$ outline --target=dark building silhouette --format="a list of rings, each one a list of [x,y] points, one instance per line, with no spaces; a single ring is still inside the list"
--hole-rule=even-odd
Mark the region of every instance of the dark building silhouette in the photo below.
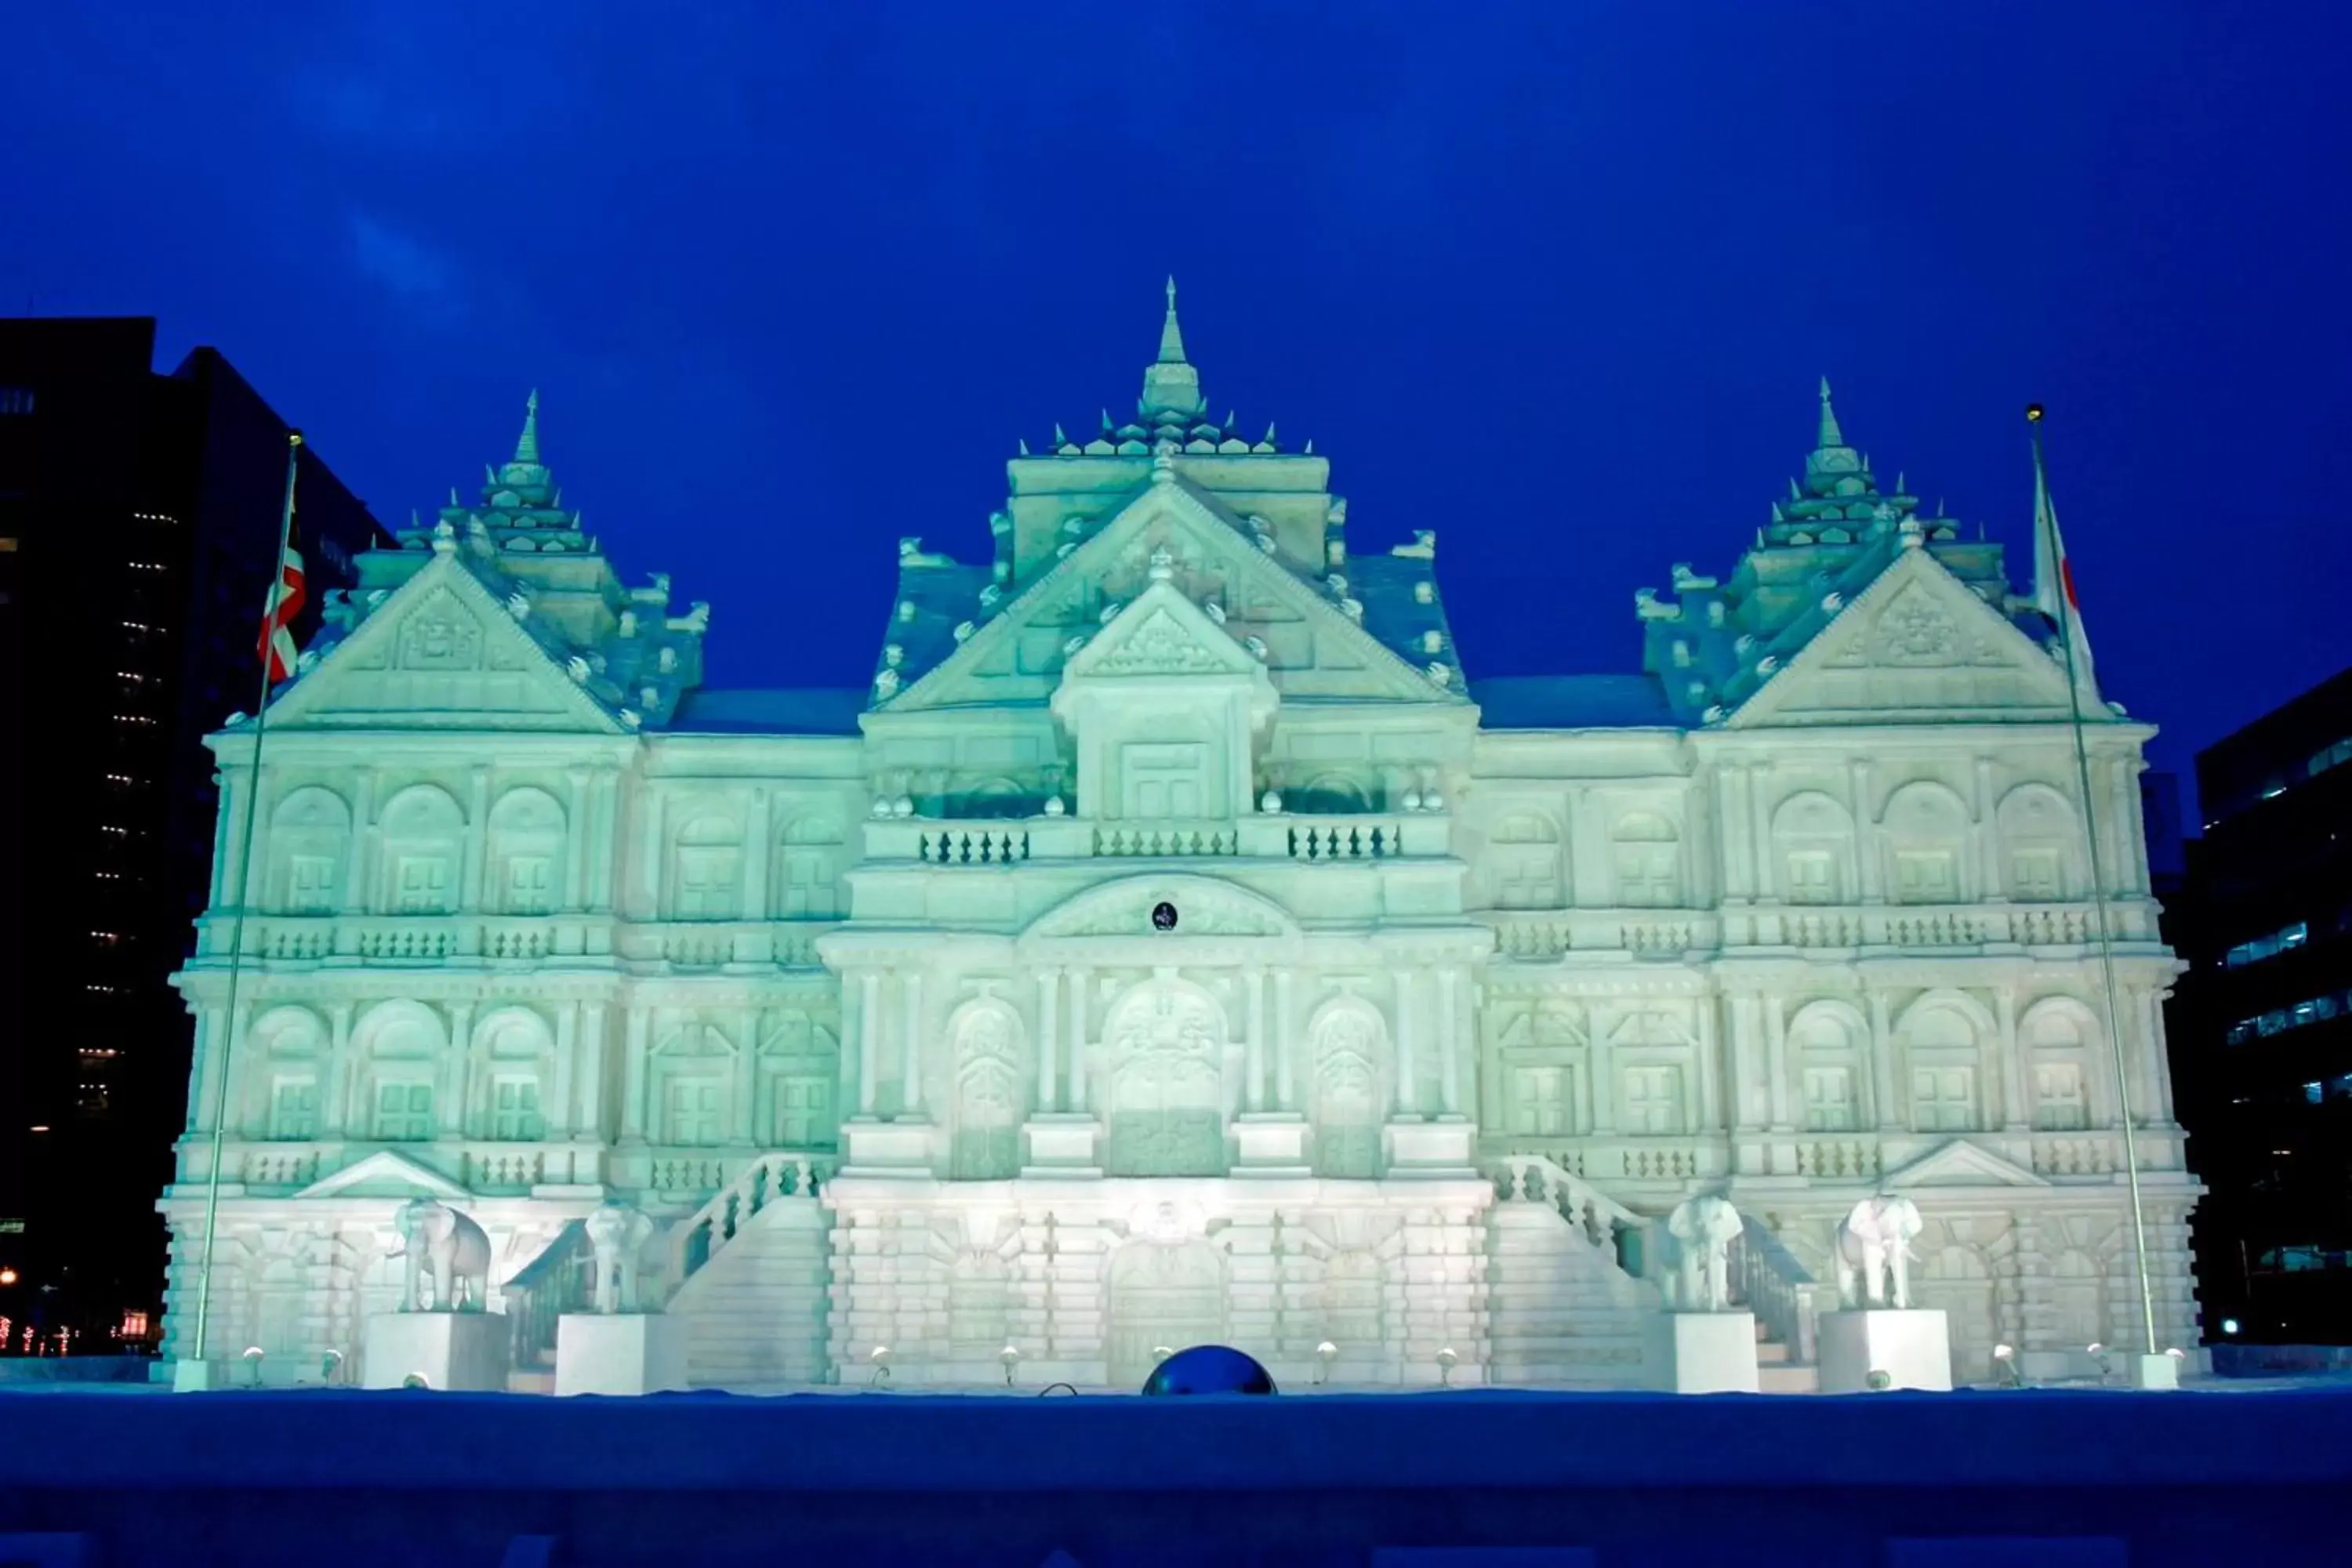
[[[0,731],[13,740],[0,761],[0,1262],[18,1271],[18,1284],[0,1289],[0,1316],[25,1324],[79,1327],[84,1348],[102,1348],[124,1312],[160,1308],[164,1237],[152,1205],[185,1111],[190,1021],[168,979],[188,948],[191,917],[205,906],[215,832],[214,772],[201,737],[257,698],[256,637],[280,526],[288,426],[215,349],[198,348],[169,375],[155,374],[152,319],[0,319]],[[302,448],[298,528],[313,603],[297,634],[305,638],[325,589],[350,584],[350,561],[375,533],[369,514],[308,447]]]
[[[2190,965],[2168,1009],[2176,1092],[2193,1166],[2210,1190],[2194,1217],[2204,1321],[2210,1337],[2287,1342],[2352,1342],[2352,670],[2345,671],[2200,752],[2196,764],[2206,831],[2189,845],[2188,882],[2173,903],[2167,936]]]

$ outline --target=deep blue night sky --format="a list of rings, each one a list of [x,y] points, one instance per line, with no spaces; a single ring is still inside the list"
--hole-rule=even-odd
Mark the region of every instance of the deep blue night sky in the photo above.
[[[1633,592],[1680,560],[1727,570],[1811,445],[1816,375],[1832,376],[1848,434],[1916,491],[2031,552],[2024,402],[2048,402],[2054,485],[2107,692],[2165,726],[2164,765],[2347,663],[2343,436],[2352,426],[2344,96],[2352,8],[2312,4],[1589,5],[472,5],[190,6],[16,6],[0,40],[0,310],[159,315],[166,368],[197,342],[220,347],[388,521],[433,506],[510,448],[527,389],[541,387],[549,461],[630,579],[668,569],[679,597],[713,599],[712,685],[862,684],[886,614],[898,536],[978,559],[1013,443],[1131,408],[1171,269],[1212,405],[1332,456],[1360,552],[1436,527],[1450,608],[1473,676],[1633,668]]]

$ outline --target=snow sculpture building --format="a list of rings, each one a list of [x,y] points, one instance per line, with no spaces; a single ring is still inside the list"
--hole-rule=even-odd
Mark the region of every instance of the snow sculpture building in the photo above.
[[[2006,581],[2001,552],[1877,481],[1821,395],[1818,445],[1756,543],[1722,579],[1675,567],[1671,595],[1637,595],[1643,674],[1470,682],[1460,666],[1435,577],[1435,535],[1356,554],[1324,459],[1210,420],[1171,291],[1134,419],[1012,459],[991,561],[958,563],[909,538],[867,690],[706,689],[702,607],[623,581],[553,487],[532,417],[482,492],[374,553],[271,710],[260,778],[242,720],[215,739],[226,792],[213,901],[180,983],[198,1023],[190,1121],[170,1190],[172,1331],[184,1351],[226,1063],[213,1350],[261,1346],[271,1378],[308,1377],[399,1296],[392,1215],[417,1194],[464,1206],[490,1234],[523,1367],[548,1341],[550,1262],[607,1195],[657,1216],[659,1294],[691,1321],[695,1382],[741,1388],[844,1380],[1135,1386],[1169,1348],[1231,1342],[1292,1381],[1634,1384],[1656,1290],[1647,1227],[1690,1193],[1723,1191],[1745,1215],[1734,1289],[1801,1363],[1836,1218],[1871,1192],[1906,1194],[1926,1216],[1916,1293],[1949,1311],[1958,1375],[1988,1376],[1997,1341],[2056,1373],[2091,1342],[2141,1338],[2119,1116],[2125,1089],[2138,1118],[2160,1342],[2193,1336],[2185,1221],[2196,1194],[2172,1120],[2158,1006],[2178,967],[2158,936],[2137,809],[2145,727],[2089,697],[2089,773],[2115,940],[2113,1010],[2103,996],[2066,674]],[[260,825],[248,874],[228,833],[250,798]],[[228,949],[242,909],[244,960],[231,1014]]]

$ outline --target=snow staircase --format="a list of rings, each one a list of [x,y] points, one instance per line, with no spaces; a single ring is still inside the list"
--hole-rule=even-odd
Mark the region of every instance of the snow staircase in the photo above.
[[[1642,1228],[1647,1223],[1547,1159],[1511,1155],[1506,1194],[1488,1213],[1489,1379],[1497,1385],[1633,1390],[1645,1386],[1645,1323],[1661,1309],[1657,1289],[1623,1269],[1615,1252],[1619,1231]]]
[[[762,1155],[677,1229],[672,1278],[682,1278],[666,1310],[689,1319],[688,1380],[694,1387],[749,1390],[826,1382],[830,1372],[826,1329],[831,1218],[816,1199],[816,1170],[807,1156]]]

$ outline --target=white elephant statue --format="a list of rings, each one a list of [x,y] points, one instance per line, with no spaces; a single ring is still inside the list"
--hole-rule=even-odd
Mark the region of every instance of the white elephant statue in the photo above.
[[[402,1206],[395,1221],[405,1246],[389,1256],[405,1258],[407,1263],[402,1312],[426,1310],[420,1300],[422,1281],[429,1267],[432,1279],[432,1311],[485,1311],[492,1251],[487,1233],[469,1217],[436,1200],[419,1198]]]
[[[1664,1230],[1675,1245],[1675,1266],[1671,1278],[1670,1304],[1673,1310],[1686,1311],[1723,1311],[1730,1307],[1727,1254],[1728,1244],[1742,1234],[1745,1222],[1733,1205],[1721,1195],[1703,1194],[1685,1199],[1670,1212]]]
[[[624,1203],[606,1203],[591,1213],[584,1221],[584,1230],[593,1254],[595,1279],[593,1310],[604,1315],[641,1311],[640,1261],[643,1247],[655,1230],[654,1222],[640,1211]]]
[[[1838,1226],[1835,1247],[1842,1300],[1848,1309],[1889,1307],[1905,1310],[1911,1306],[1908,1265],[1916,1257],[1908,1244],[1925,1226],[1915,1203],[1901,1195],[1877,1195],[1858,1202]]]

